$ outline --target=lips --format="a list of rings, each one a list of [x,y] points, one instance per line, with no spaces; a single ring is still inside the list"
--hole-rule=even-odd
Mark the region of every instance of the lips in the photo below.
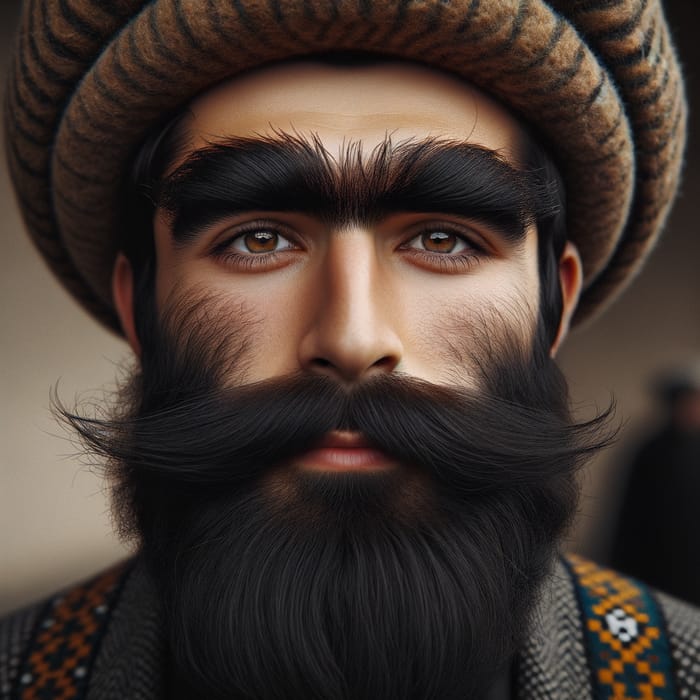
[[[384,452],[371,446],[364,437],[359,433],[348,431],[331,431],[314,448],[300,455],[294,462],[299,466],[310,471],[333,472],[361,472],[382,471],[396,466],[396,462]]]

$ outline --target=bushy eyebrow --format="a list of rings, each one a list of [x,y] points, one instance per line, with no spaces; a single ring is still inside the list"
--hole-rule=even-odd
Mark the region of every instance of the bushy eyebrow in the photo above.
[[[475,144],[435,139],[395,143],[388,137],[369,153],[364,153],[361,141],[345,144],[338,156],[332,156],[318,139],[282,133],[267,137],[232,138],[195,151],[156,188],[156,204],[170,216],[173,237],[176,244],[187,245],[208,227],[225,218],[252,211],[303,213],[315,217],[331,228],[342,228],[349,225],[372,225],[389,215],[399,213],[431,213],[464,217],[493,228],[510,243],[522,241],[528,227],[537,218],[539,203],[537,176],[533,173],[517,169],[493,151]]]

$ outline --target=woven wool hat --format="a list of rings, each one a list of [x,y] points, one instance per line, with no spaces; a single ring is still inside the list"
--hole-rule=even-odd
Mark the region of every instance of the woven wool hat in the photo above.
[[[584,291],[574,321],[581,321],[600,309],[635,274],[661,230],[677,188],[685,138],[686,104],[679,68],[659,0],[277,0],[27,0],[24,5],[6,95],[5,117],[9,165],[25,221],[36,245],[56,275],[85,308],[109,327],[119,328],[111,301],[110,278],[116,251],[120,188],[144,133],[203,90],[246,69],[287,58],[337,50],[360,50],[420,62],[461,76],[492,95],[540,133],[560,167],[567,187],[569,238],[578,245],[584,264]]]

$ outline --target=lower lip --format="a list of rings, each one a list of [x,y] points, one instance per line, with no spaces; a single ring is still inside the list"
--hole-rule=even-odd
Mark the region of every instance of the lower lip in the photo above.
[[[364,472],[386,470],[396,465],[383,451],[370,448],[350,448],[328,447],[315,449],[303,454],[296,460],[298,465],[312,471],[335,472]]]

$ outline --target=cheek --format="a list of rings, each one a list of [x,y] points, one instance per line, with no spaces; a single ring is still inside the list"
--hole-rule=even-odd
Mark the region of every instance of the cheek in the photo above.
[[[306,320],[306,312],[311,300],[301,284],[294,284],[282,274],[274,276],[255,276],[241,277],[234,281],[232,275],[213,273],[211,267],[205,265],[199,270],[194,266],[189,266],[186,274],[176,271],[169,281],[160,287],[160,309],[166,313],[173,308],[196,309],[195,315],[206,327],[219,329],[217,336],[206,342],[211,345],[221,341],[229,328],[232,336],[225,343],[237,352],[235,377],[230,378],[237,383],[248,383],[285,375],[298,371],[298,347]]]
[[[516,274],[505,265],[500,269],[495,266],[485,274],[443,280],[442,289],[421,289],[419,284],[404,284],[402,296],[404,301],[402,315],[405,356],[402,370],[409,374],[434,383],[479,388],[479,371],[488,360],[489,348],[497,346],[496,341],[508,340],[510,344],[528,350],[531,346],[537,315],[537,281],[528,275]]]
[[[246,295],[245,304],[252,318],[256,319],[256,331],[248,347],[247,382],[288,375],[299,370],[298,351],[303,325],[303,310],[300,306],[298,296],[287,293],[266,298],[255,295]]]

